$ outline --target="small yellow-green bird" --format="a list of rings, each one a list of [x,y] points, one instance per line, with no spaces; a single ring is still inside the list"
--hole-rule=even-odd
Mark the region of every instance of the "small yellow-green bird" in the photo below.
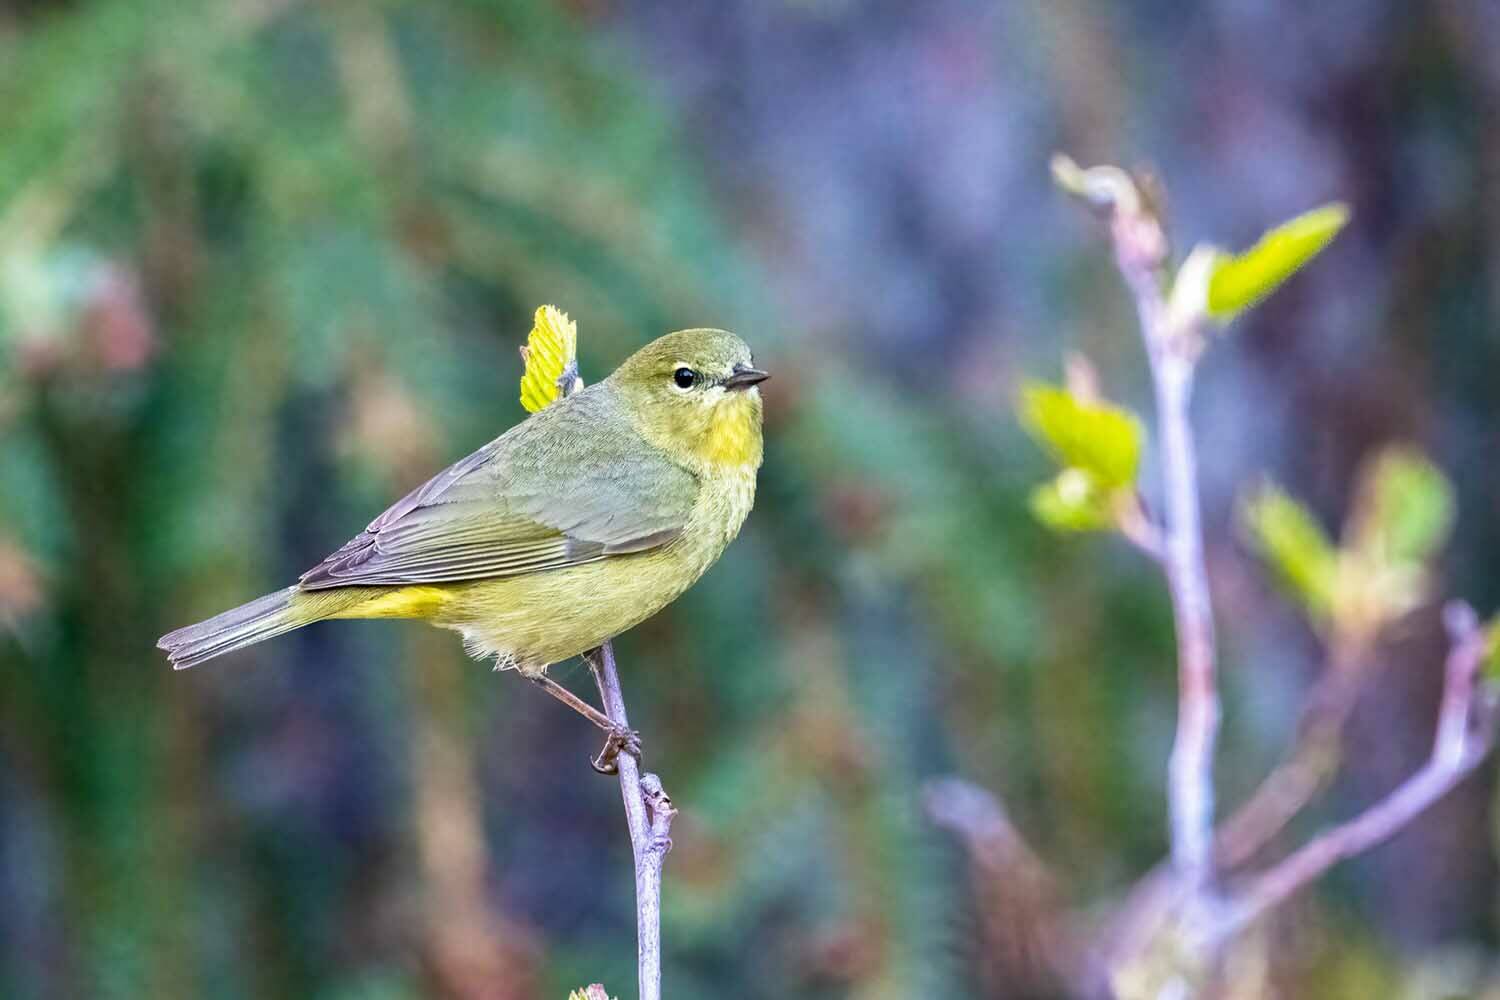
[[[607,378],[535,413],[487,445],[440,473],[380,515],[361,533],[300,577],[296,584],[162,637],[158,643],[179,670],[324,619],[413,618],[458,631],[470,654],[522,672],[608,729],[608,719],[579,705],[544,677],[548,665],[587,652],[655,614],[699,579],[737,535],[753,504],[762,451],[762,403],[757,385],[766,378],[739,337],[720,329],[690,329],[666,335],[643,347]]]

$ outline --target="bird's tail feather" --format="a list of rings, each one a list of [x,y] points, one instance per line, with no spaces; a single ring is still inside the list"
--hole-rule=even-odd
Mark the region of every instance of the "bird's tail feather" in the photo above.
[[[218,656],[287,632],[317,620],[318,615],[310,615],[293,600],[299,588],[292,586],[264,596],[200,622],[174,631],[160,638],[157,646],[166,651],[174,669],[186,669]]]

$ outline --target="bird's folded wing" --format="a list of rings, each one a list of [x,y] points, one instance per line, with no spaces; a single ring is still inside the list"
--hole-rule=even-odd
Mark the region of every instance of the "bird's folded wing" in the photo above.
[[[675,538],[685,525],[698,489],[694,477],[633,436],[623,421],[609,420],[611,401],[585,393],[536,414],[495,441],[443,471],[383,513],[362,532],[301,577],[302,588],[454,582],[554,569],[663,545]]]

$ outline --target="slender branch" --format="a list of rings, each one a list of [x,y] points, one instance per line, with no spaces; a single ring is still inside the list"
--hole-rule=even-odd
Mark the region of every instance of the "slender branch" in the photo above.
[[[1212,880],[1212,828],[1214,813],[1213,758],[1219,719],[1213,625],[1203,558],[1195,456],[1188,416],[1192,371],[1190,362],[1164,357],[1153,365],[1162,438],[1162,464],[1166,501],[1166,565],[1175,618],[1179,664],[1179,717],[1170,763],[1171,811],[1174,862],[1185,877],[1198,885]]]
[[[1279,833],[1326,785],[1336,771],[1343,728],[1360,687],[1359,660],[1368,652],[1368,643],[1361,638],[1334,639],[1334,650],[1304,709],[1295,744],[1243,804],[1217,828],[1214,842],[1215,862],[1221,874],[1243,866]],[[1175,906],[1180,905],[1184,895],[1167,864],[1153,868],[1136,883],[1111,918],[1097,953],[1100,981],[1131,956],[1140,954]]]
[[[1284,758],[1262,781],[1252,794],[1220,826],[1216,834],[1215,861],[1221,870],[1231,870],[1247,863],[1324,789],[1338,769],[1345,724],[1363,685],[1359,661],[1367,654],[1368,646],[1364,640],[1336,640],[1333,651],[1305,706],[1295,742]]]
[[[1484,654],[1485,636],[1471,607],[1455,601],[1444,611],[1452,642],[1445,664],[1445,681],[1433,749],[1428,762],[1388,796],[1361,815],[1323,833],[1251,881],[1240,893],[1228,912],[1222,932],[1225,937],[1243,928],[1337,864],[1388,839],[1453,789],[1487,757],[1494,745],[1498,718],[1495,694],[1476,685]]]
[[[1202,342],[1201,331],[1174,323],[1163,292],[1166,239],[1159,222],[1149,209],[1115,200],[1111,228],[1119,268],[1134,297],[1153,379],[1161,441],[1161,469],[1165,497],[1163,555],[1173,608],[1177,640],[1179,684],[1178,724],[1169,766],[1169,805],[1173,862],[1178,874],[1193,886],[1207,885],[1213,879],[1213,760],[1219,720],[1214,630],[1203,552],[1195,450],[1189,415],[1193,376]]]
[[[670,826],[676,811],[656,774],[642,773],[637,758],[626,751],[615,759],[631,842],[634,861],[638,944],[639,1000],[661,1000],[660,906],[662,873],[665,857],[671,847]],[[622,731],[630,729],[611,643],[607,642],[584,656],[599,686],[605,714]]]
[[[924,810],[935,825],[952,833],[966,849],[972,872],[978,920],[981,981],[991,993],[1044,996],[1058,995],[1078,971],[1078,943],[1062,907],[1062,898],[1055,877],[1008,818],[1000,801],[985,789],[959,778],[949,777],[926,781],[921,792]]]
[[[1160,530],[1147,514],[1139,496],[1131,496],[1128,503],[1116,513],[1116,526],[1124,538],[1130,542],[1143,554],[1158,564],[1164,564],[1166,556],[1163,541]]]
[[[923,807],[934,824],[949,831],[962,840],[970,853],[998,867],[1010,855],[1022,856],[1028,866],[1042,871],[1043,866],[1035,853],[1009,819],[1003,806],[992,793],[973,783],[960,778],[950,777],[930,780],[923,785]]]

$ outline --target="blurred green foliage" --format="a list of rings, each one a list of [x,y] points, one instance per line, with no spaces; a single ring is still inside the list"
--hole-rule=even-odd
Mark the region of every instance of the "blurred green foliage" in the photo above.
[[[1102,531],[1114,526],[1114,517],[1109,494],[1104,493],[1088,473],[1076,466],[1063,469],[1054,479],[1035,487],[1030,498],[1030,508],[1040,522],[1053,530],[1062,532]]]
[[[1453,488],[1445,476],[1424,456],[1409,448],[1391,447],[1375,456],[1359,482],[1355,499],[1357,513],[1349,527],[1349,544],[1372,561],[1399,564],[1422,564],[1433,558],[1449,537],[1456,515]]]
[[[1098,531],[1114,526],[1122,502],[1131,502],[1145,434],[1139,420],[1129,411],[1080,397],[1062,388],[1034,382],[1022,388],[1018,409],[1022,425],[1062,468],[1054,479],[1033,489],[1029,507],[1040,522],[1056,531]]]
[[[1324,622],[1332,609],[1338,573],[1338,554],[1330,539],[1309,511],[1282,490],[1268,483],[1246,499],[1241,508],[1242,522],[1252,544],[1262,555],[1283,585],[1315,621]]]
[[[1274,485],[1266,484],[1242,504],[1241,519],[1249,539],[1291,595],[1326,635],[1362,645],[1374,639],[1380,631],[1431,600],[1432,562],[1447,539],[1455,517],[1453,488],[1445,476],[1425,457],[1405,446],[1390,446],[1371,458],[1361,472],[1341,544],[1336,548],[1308,510]]]
[[[1103,491],[1133,486],[1138,470],[1144,432],[1139,419],[1127,411],[1100,402],[1083,400],[1063,388],[1033,382],[1022,389],[1020,411],[1022,423],[1035,438],[1050,451],[1059,464],[1085,472]]]

